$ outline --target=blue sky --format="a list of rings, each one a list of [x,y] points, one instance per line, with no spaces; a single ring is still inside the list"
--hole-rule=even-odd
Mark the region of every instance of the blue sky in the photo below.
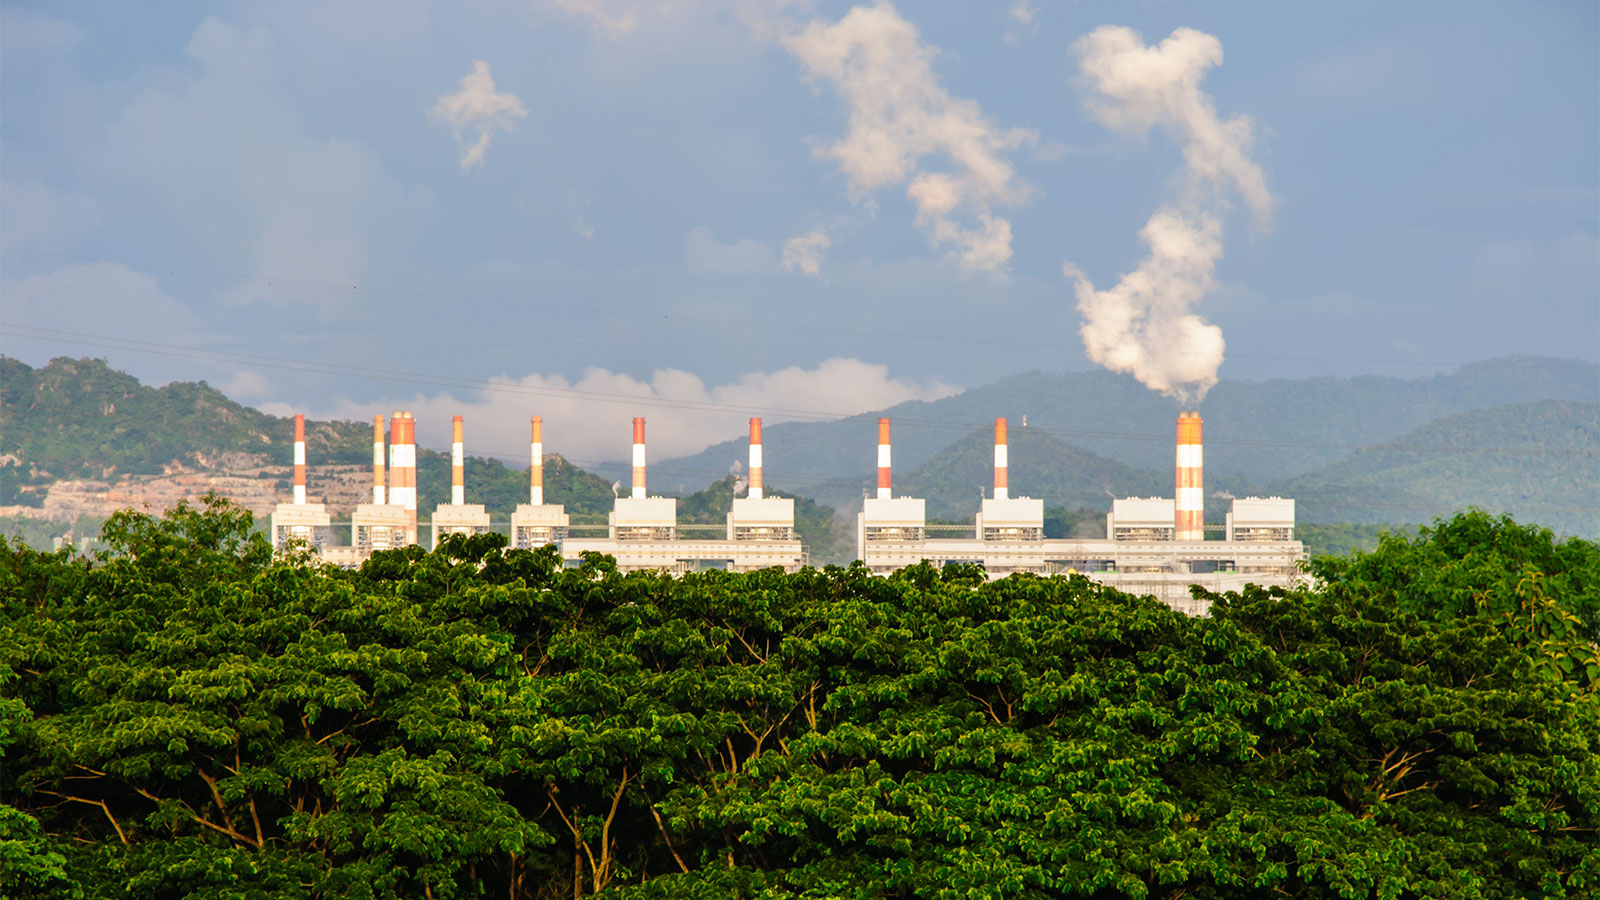
[[[0,5],[0,350],[34,364],[62,354],[101,356],[151,382],[204,378],[252,405],[358,417],[400,406],[418,408],[423,441],[439,441],[450,412],[466,410],[485,451],[515,450],[528,414],[545,412],[550,444],[583,459],[626,441],[626,419],[644,409],[659,453],[685,452],[736,433],[749,411],[853,412],[984,383],[1018,371],[1089,369],[1075,265],[1092,291],[1109,292],[1148,255],[1140,229],[1173,203],[1216,222],[1217,255],[1183,312],[1221,329],[1220,378],[1427,373],[1493,355],[1527,353],[1596,359],[1600,348],[1600,17],[1594,3],[1236,4],[852,4],[731,0],[480,0],[458,3],[344,1],[315,3]],[[1118,127],[1116,99],[1085,72],[1086,37],[1106,25],[1130,28],[1151,48],[1184,27],[1220,45],[1221,61],[1197,65],[1191,97],[1224,124],[1248,117],[1240,165],[1260,172],[1271,201],[1270,226],[1229,177],[1209,182],[1190,158],[1199,140],[1161,112],[1139,127]]]

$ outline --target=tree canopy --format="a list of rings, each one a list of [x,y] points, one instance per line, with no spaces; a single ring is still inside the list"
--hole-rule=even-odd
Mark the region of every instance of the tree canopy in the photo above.
[[[1473,513],[1319,566],[1320,587],[1214,596],[1213,615],[1196,619],[1075,577],[986,579],[978,568],[916,566],[882,579],[861,569],[623,575],[603,556],[566,569],[552,550],[506,551],[502,536],[453,537],[431,554],[414,547],[376,554],[357,571],[326,568],[307,555],[275,556],[242,511],[216,500],[155,519],[128,511],[106,523],[107,551],[92,558],[0,545],[0,895],[125,898],[655,897],[858,898],[1589,897],[1600,891],[1600,668],[1592,669],[1597,546]]]

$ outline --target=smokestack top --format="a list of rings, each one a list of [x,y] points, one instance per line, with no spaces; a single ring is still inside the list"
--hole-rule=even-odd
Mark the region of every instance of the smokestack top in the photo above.
[[[890,419],[885,417],[878,420],[878,444],[887,446],[890,442]]]
[[[646,481],[645,440],[645,418],[636,416],[633,420],[633,452],[632,489],[631,496],[636,499],[643,499],[647,496]]]
[[[747,491],[747,496],[751,499],[762,499],[764,494],[761,425],[762,420],[758,417],[751,417],[749,421],[749,477]]]
[[[294,418],[295,430],[295,435],[294,440],[298,443],[303,443],[305,440],[305,418],[304,414],[296,414]]]
[[[890,418],[879,418],[877,489],[877,499],[890,499],[892,495],[891,465],[890,428]]]
[[[1184,411],[1179,414],[1177,422],[1177,439],[1180,444],[1198,444],[1202,442],[1202,433],[1203,421],[1198,412]]]
[[[534,442],[542,442],[542,416],[533,416],[530,421],[531,425],[531,440]]]
[[[993,497],[997,500],[1004,500],[1009,498],[1008,487],[1008,459],[1007,436],[1007,420],[1002,417],[995,420],[994,455],[994,478]]]

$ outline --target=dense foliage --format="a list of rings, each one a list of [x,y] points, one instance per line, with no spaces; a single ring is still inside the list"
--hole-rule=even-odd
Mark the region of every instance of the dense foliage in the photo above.
[[[158,519],[120,513],[104,530],[113,551],[94,561],[0,544],[0,894],[19,897],[208,898],[566,897],[602,892],[643,898],[1590,897],[1600,890],[1600,669],[1551,661],[1591,658],[1598,547],[1475,513],[1320,568],[1326,589],[1216,596],[1212,617],[1194,619],[1076,578],[986,580],[975,568],[918,566],[883,580],[858,569],[623,576],[603,557],[566,570],[549,550],[505,552],[497,535],[378,554],[357,572],[272,556],[243,513],[216,502]]]

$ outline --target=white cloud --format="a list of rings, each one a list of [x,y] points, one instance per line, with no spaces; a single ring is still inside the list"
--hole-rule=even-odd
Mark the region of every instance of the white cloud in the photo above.
[[[473,71],[461,79],[456,93],[441,97],[431,112],[431,116],[448,124],[462,149],[461,168],[463,172],[482,162],[497,130],[514,131],[515,120],[527,117],[527,111],[518,97],[508,92],[498,92],[487,63],[480,60],[473,63]],[[469,144],[465,137],[469,132],[473,136]]]
[[[650,459],[657,461],[690,454],[742,432],[749,416],[761,415],[768,425],[797,418],[796,412],[847,416],[913,400],[930,400],[955,393],[957,388],[939,382],[923,383],[889,376],[887,366],[834,357],[811,369],[792,367],[773,372],[752,372],[726,384],[709,385],[695,375],[676,369],[657,369],[648,380],[593,367],[575,382],[555,374],[494,378],[491,387],[457,396],[451,393],[391,397],[360,404],[341,399],[315,416],[365,420],[375,411],[410,408],[418,418],[419,443],[437,448],[448,446],[451,415],[464,415],[468,453],[524,461],[529,416],[543,416],[545,447],[582,464],[627,459],[632,416],[646,416]],[[261,408],[279,414],[304,411],[273,402]]]
[[[819,227],[786,241],[783,248],[782,261],[783,268],[790,271],[797,271],[814,276],[819,275],[823,255],[831,244],[831,239],[825,230]]]
[[[839,165],[855,195],[862,196],[889,185],[906,184],[906,193],[917,209],[916,223],[927,229],[935,246],[950,246],[953,254],[968,271],[1002,273],[1011,255],[1009,222],[993,213],[995,208],[1022,203],[1029,191],[1004,155],[1033,136],[1023,129],[1001,130],[986,119],[976,101],[951,96],[939,83],[931,68],[937,52],[888,2],[869,7],[855,7],[833,25],[817,21],[783,39],[784,46],[806,67],[809,79],[828,82],[843,96],[849,109],[849,132],[845,137],[816,151]],[[947,159],[947,170],[926,170],[928,159]]]
[[[40,250],[63,251],[69,249],[101,224],[105,217],[104,211],[96,201],[84,194],[57,190],[39,181],[16,182],[0,179],[0,248],[8,250]]]
[[[1226,349],[1221,330],[1192,311],[1215,286],[1215,267],[1222,254],[1221,212],[1228,189],[1241,194],[1260,228],[1269,227],[1274,203],[1261,170],[1248,156],[1254,129],[1247,116],[1220,120],[1211,99],[1198,85],[1206,72],[1223,61],[1221,43],[1213,36],[1182,27],[1157,46],[1146,46],[1138,33],[1125,27],[1102,26],[1075,44],[1091,113],[1110,128],[1142,139],[1156,123],[1168,128],[1183,145],[1186,177],[1184,197],[1157,210],[1140,234],[1150,253],[1112,288],[1099,291],[1078,267],[1068,262],[1063,271],[1074,284],[1082,323],[1080,331],[1088,357],[1114,371],[1130,373],[1149,388],[1189,401],[1198,401],[1215,383]]]
[[[708,273],[729,274],[771,272],[777,268],[777,255],[773,249],[765,244],[746,238],[727,244],[719,243],[711,229],[701,226],[690,231],[685,240],[685,266],[690,273]]]

